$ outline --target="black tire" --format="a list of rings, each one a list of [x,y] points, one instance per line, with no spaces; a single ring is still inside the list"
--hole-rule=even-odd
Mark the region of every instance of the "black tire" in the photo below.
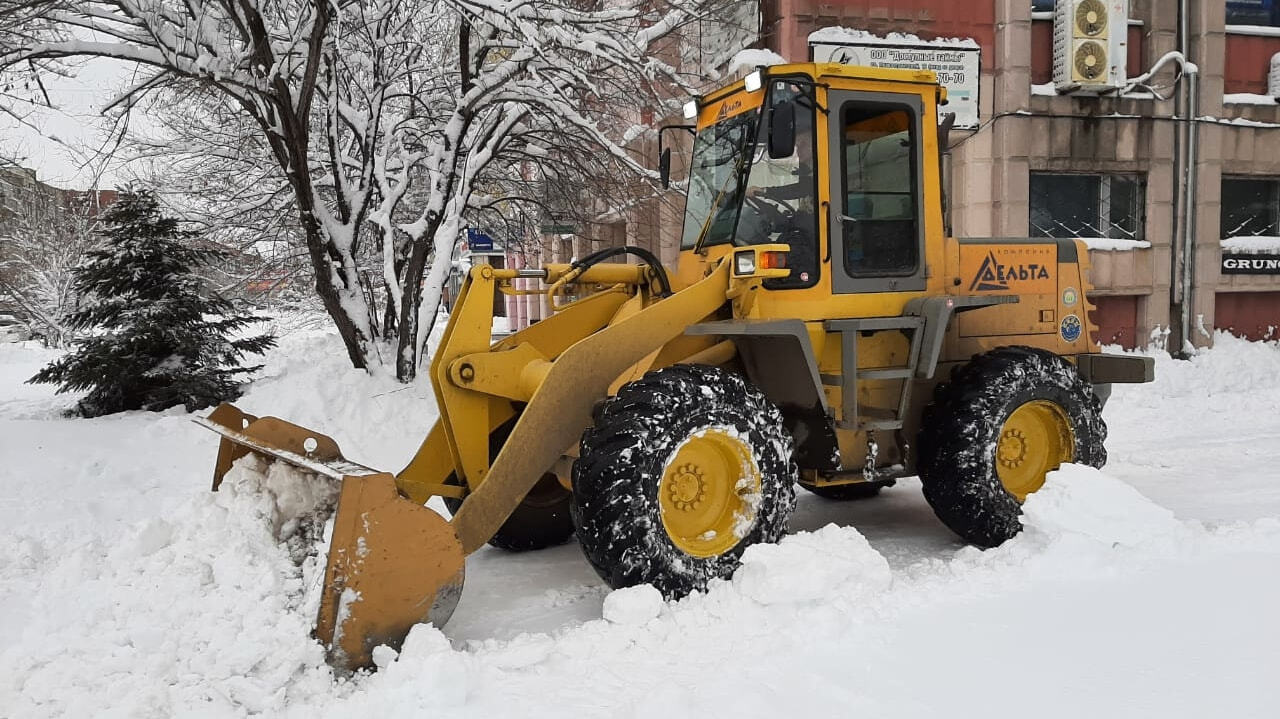
[[[857,483],[839,485],[813,486],[801,483],[800,486],[810,492],[826,500],[833,501],[852,501],[872,498],[878,496],[883,488],[890,485],[878,483],[861,482]]]
[[[919,472],[926,499],[942,522],[971,544],[993,548],[1020,532],[1021,503],[1005,486],[998,475],[997,448],[1005,422],[1014,411],[1028,402],[1039,400],[1053,404],[1069,420],[1073,444],[1072,462],[1101,468],[1106,462],[1105,440],[1107,433],[1098,397],[1070,363],[1053,353],[1029,347],[1005,347],[977,356],[954,372],[950,382],[936,387],[932,403],[924,410],[919,437]]]
[[[614,589],[649,582],[671,599],[705,588],[710,579],[731,576],[747,546],[762,542],[775,542],[785,534],[788,519],[795,505],[794,487],[797,475],[792,438],[784,428],[779,410],[740,376],[720,368],[698,365],[678,365],[658,370],[623,386],[616,396],[597,405],[594,424],[582,437],[580,457],[574,464],[572,513],[580,544],[591,566]],[[739,539],[735,545],[713,556],[695,556],[680,548],[667,533],[658,492],[667,466],[687,439],[707,428],[729,428],[751,455],[760,476],[760,490],[751,526],[732,532]]]
[[[570,511],[572,494],[562,486],[554,473],[543,476],[488,542],[492,546],[512,552],[531,551],[564,544],[573,535],[574,529]],[[517,417],[503,424],[490,435],[490,459],[496,458],[515,424]],[[445,497],[444,502],[450,513],[455,515],[464,500]],[[455,473],[451,473],[444,483],[452,485],[459,484]]]

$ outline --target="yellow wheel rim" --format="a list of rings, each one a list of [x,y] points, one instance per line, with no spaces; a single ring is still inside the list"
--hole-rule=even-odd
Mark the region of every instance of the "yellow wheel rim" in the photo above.
[[[742,440],[722,429],[708,428],[693,434],[682,444],[664,470],[659,489],[660,514],[664,529],[675,546],[688,555],[705,558],[719,555],[735,547],[754,522],[762,485],[760,473],[749,448]]]
[[[1021,502],[1043,486],[1047,472],[1074,459],[1075,437],[1071,423],[1064,410],[1056,403],[1045,400],[1033,400],[1020,406],[1011,413],[1002,426],[996,450],[997,474],[1003,486]]]

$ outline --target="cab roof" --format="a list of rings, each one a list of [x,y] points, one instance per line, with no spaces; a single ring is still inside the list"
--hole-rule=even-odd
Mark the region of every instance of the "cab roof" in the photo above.
[[[774,76],[804,74],[820,81],[824,78],[877,81],[911,85],[939,87],[935,73],[930,70],[886,68],[852,65],[840,63],[792,63],[768,66],[764,68],[767,76]],[[708,103],[742,90],[745,82],[740,79],[732,84],[716,89],[701,97],[699,104]]]

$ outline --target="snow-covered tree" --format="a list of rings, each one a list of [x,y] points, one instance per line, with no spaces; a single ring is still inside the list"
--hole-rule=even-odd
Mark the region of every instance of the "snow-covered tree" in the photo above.
[[[89,390],[77,405],[77,413],[89,417],[136,409],[156,411],[181,404],[191,411],[238,397],[243,376],[259,368],[240,366],[246,354],[260,354],[276,343],[270,335],[230,338],[259,318],[235,314],[228,300],[204,294],[195,269],[218,251],[199,247],[191,233],[181,230],[175,219],[163,216],[154,195],[144,191],[125,193],[103,216],[105,241],[74,270],[74,290],[84,298],[80,308],[68,317],[69,326],[86,333],[73,351],[41,370],[29,382],[59,384],[59,392]]]
[[[82,193],[73,196],[35,197],[15,203],[16,212],[10,216],[0,216],[0,300],[17,310],[17,317],[33,335],[40,338],[47,346],[62,347],[72,336],[65,317],[75,308],[77,296],[73,289],[73,271],[87,252],[99,242],[100,223],[98,218],[97,193]]]
[[[315,276],[316,288],[358,368],[388,362],[403,381],[413,378],[450,266],[452,252],[468,211],[499,199],[487,194],[496,169],[542,162],[551,146],[584,163],[642,174],[644,168],[620,143],[633,131],[628,119],[636,107],[674,105],[672,88],[685,88],[692,78],[680,73],[678,33],[695,24],[705,34],[723,8],[742,5],[742,0],[620,0],[605,3],[555,0],[0,0],[0,70],[31,64],[55,72],[67,58],[100,56],[134,61],[144,70],[113,106],[127,109],[145,95],[195,85],[216,95],[254,126],[260,149],[287,186]],[[381,278],[390,302],[398,308],[397,343],[392,357],[382,356],[375,329],[377,319],[362,280],[360,257],[372,247],[381,251]]]

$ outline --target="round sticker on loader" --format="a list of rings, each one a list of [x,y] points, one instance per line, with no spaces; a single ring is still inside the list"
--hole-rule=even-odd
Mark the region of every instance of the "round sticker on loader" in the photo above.
[[[1062,303],[1066,306],[1073,306],[1078,300],[1077,294],[1075,288],[1067,287],[1062,294]]]
[[[1063,339],[1068,342],[1075,342],[1080,336],[1082,332],[1082,324],[1080,318],[1076,315],[1072,314],[1063,318],[1060,325],[1060,333]]]

